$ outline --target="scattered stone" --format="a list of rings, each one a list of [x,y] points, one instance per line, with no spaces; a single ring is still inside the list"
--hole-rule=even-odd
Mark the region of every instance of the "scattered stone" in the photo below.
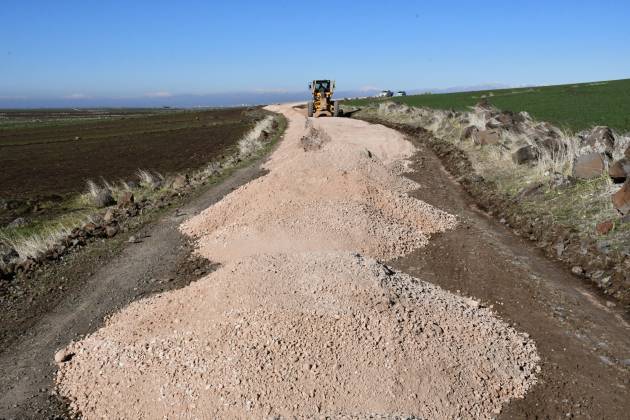
[[[616,192],[612,197],[613,204],[616,210],[623,216],[630,214],[630,180],[627,180],[619,191]]]
[[[480,130],[476,140],[476,144],[483,145],[494,145],[499,144],[500,140],[500,134],[499,130],[493,129],[487,130]]]
[[[573,266],[571,270],[573,274],[578,275],[582,275],[584,272],[583,268],[579,266]]]
[[[573,176],[582,179],[590,179],[598,177],[606,171],[607,159],[602,153],[594,152],[576,157],[573,168]]]
[[[108,188],[100,188],[91,195],[90,196],[92,204],[98,208],[102,208],[107,207],[116,203],[111,192]]]
[[[605,235],[609,233],[614,227],[614,222],[611,220],[607,220],[596,225],[596,232],[600,235]]]
[[[79,136],[75,136],[74,139],[76,141],[81,140],[81,137]]]
[[[520,165],[533,162],[533,161],[537,160],[538,156],[538,151],[531,145],[526,145],[519,148],[512,154],[512,158],[513,162]]]
[[[603,126],[595,126],[591,131],[584,140],[584,143],[591,148],[594,152],[605,153],[611,156],[614,150],[615,142],[614,135],[609,127]]]
[[[118,228],[114,225],[109,225],[105,227],[105,233],[108,238],[114,237],[118,232]]]
[[[134,196],[132,192],[130,191],[125,191],[121,196],[118,201],[118,207],[121,208],[129,207],[130,205],[134,203]]]
[[[29,222],[26,218],[20,217],[18,217],[10,223],[9,223],[7,227],[10,228],[17,228],[22,227],[28,224]]]
[[[609,170],[609,174],[615,183],[620,183],[625,182],[628,178],[630,174],[630,158],[625,157],[615,162],[611,166]]]
[[[108,223],[114,220],[115,217],[114,210],[110,208],[107,211],[103,217],[103,221],[107,223]]]
[[[135,243],[137,242],[137,238],[133,235],[129,237],[128,242],[131,243]]]
[[[70,361],[74,355],[74,353],[70,351],[67,350],[69,349],[62,349],[58,351],[54,354],[54,359],[57,364],[61,364]]]
[[[189,180],[188,175],[180,174],[174,178],[174,179],[171,185],[171,187],[175,189],[179,189],[184,188],[187,184],[188,186]]]
[[[479,129],[475,126],[472,125],[465,128],[462,134],[462,139],[464,140],[473,139],[478,135]]]

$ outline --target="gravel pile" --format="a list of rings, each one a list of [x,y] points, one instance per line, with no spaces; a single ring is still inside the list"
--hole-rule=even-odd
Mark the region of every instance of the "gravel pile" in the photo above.
[[[58,389],[85,418],[260,418],[264,416],[325,416],[355,418],[389,418],[412,415],[430,418],[492,418],[509,399],[522,397],[535,380],[538,357],[533,343],[470,299],[455,296],[431,284],[389,269],[376,260],[401,256],[426,243],[430,235],[455,226],[456,218],[404,194],[415,186],[401,175],[414,148],[395,131],[353,120],[331,118],[312,121],[315,131],[326,132],[327,139],[316,147],[303,147],[303,136],[312,131],[295,109],[277,107],[290,121],[286,136],[268,163],[269,174],[238,189],[223,200],[185,223],[181,229],[199,240],[198,254],[223,263],[221,268],[190,286],[136,302],[110,318],[101,330],[65,348],[59,356]]]

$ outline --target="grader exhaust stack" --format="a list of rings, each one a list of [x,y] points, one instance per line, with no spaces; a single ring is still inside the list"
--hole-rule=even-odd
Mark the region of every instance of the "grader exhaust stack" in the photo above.
[[[341,112],[338,101],[334,101],[332,97],[335,87],[335,82],[332,80],[314,80],[308,85],[312,95],[312,99],[308,103],[308,116],[311,117],[332,116],[337,117],[341,116]]]

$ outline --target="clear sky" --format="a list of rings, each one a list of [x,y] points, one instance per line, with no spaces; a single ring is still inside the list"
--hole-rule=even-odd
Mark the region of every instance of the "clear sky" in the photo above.
[[[630,1],[396,1],[249,1],[71,0],[2,0],[0,7],[0,97],[143,97],[242,91],[292,91],[305,89],[308,80],[315,78],[335,78],[339,89],[356,90],[368,87],[399,89],[432,88],[498,83],[509,85],[558,83],[630,78]]]

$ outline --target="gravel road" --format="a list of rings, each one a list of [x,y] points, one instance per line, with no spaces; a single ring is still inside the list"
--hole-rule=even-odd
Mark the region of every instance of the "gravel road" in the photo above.
[[[536,380],[539,359],[533,342],[472,299],[452,294],[426,281],[396,272],[377,261],[401,257],[428,244],[432,236],[456,227],[457,218],[407,194],[418,186],[403,175],[416,148],[397,131],[351,119],[307,119],[289,105],[270,108],[285,115],[290,122],[284,139],[265,165],[269,173],[246,184],[183,224],[182,230],[198,241],[198,254],[222,264],[221,268],[190,286],[136,302],[111,317],[103,328],[62,350],[58,380],[59,390],[85,418],[119,418],[198,417],[235,418],[273,416],[392,417],[411,414],[427,418],[492,417],[512,398],[523,397]]]

